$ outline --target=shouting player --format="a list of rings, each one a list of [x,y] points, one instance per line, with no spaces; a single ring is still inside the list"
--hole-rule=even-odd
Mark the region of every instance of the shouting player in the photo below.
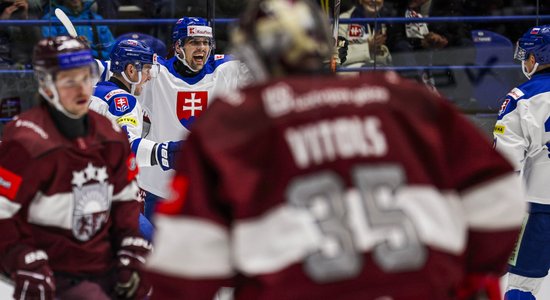
[[[214,55],[214,41],[211,28],[203,18],[184,17],[178,20],[174,27],[172,36],[175,55],[161,64],[158,76],[150,81],[140,98],[144,110],[150,118],[151,126],[147,138],[155,142],[174,141],[186,138],[193,123],[207,108],[214,94],[231,90],[242,84],[246,83],[246,73],[241,63],[221,56],[216,59]],[[167,198],[169,194],[168,183],[173,174],[174,160],[169,158],[161,167],[169,172],[157,168],[147,167],[141,169],[139,180],[140,187],[147,192],[146,200],[146,217],[150,217],[157,198]],[[179,150],[179,145],[173,144],[168,144],[165,150],[170,157]]]

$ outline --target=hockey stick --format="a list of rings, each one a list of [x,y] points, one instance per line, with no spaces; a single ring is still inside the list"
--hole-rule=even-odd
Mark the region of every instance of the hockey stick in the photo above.
[[[75,38],[77,37],[77,33],[75,27],[67,16],[61,9],[57,8],[55,10],[55,14],[58,19],[59,19],[66,29],[71,37]]]
[[[335,0],[334,4],[333,17],[333,34],[335,51],[337,48],[338,43],[339,23],[340,7],[341,1],[339,0]],[[335,54],[331,56],[330,64],[330,68],[333,73],[337,72],[336,71],[336,59]]]
[[[213,36],[215,39],[215,0],[207,0],[207,19],[209,24],[212,29]]]

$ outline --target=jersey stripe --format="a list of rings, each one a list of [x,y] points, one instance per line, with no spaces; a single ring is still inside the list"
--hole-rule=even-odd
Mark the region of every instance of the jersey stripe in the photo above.
[[[291,207],[287,205],[282,205],[269,211],[261,217],[250,220],[237,222],[234,231],[234,237],[235,261],[237,268],[248,274],[272,273],[292,264],[299,262],[310,253],[318,249],[322,239],[322,235],[312,215],[304,209]]]
[[[13,217],[19,210],[21,206],[20,204],[11,201],[7,198],[3,196],[0,196],[0,219],[7,219]]]
[[[52,226],[65,229],[71,229],[73,225],[73,216],[75,208],[74,205],[74,193],[72,192],[55,194],[48,196],[40,192],[38,192],[29,206],[28,213],[28,222],[33,224],[45,226]],[[108,194],[112,196],[113,190],[113,186],[108,184]]]
[[[516,212],[523,211],[527,212],[526,202],[523,189],[515,174],[511,174],[503,177],[498,178],[488,183],[477,186],[473,189],[468,191],[463,195],[465,211],[468,219],[469,226],[473,228],[487,230],[514,228],[522,224],[524,215]],[[501,201],[501,199],[510,199],[508,198],[516,199],[514,206],[507,202]]]
[[[227,231],[221,226],[216,224],[193,218],[178,218],[165,216],[158,214],[155,219],[155,224],[157,228],[155,239],[155,244],[159,243],[148,259],[148,264],[149,268],[158,270],[166,274],[182,275],[192,278],[210,278],[229,277],[233,274],[230,262],[229,247],[229,236]]]
[[[138,195],[139,189],[139,188],[136,181],[134,179],[132,182],[127,185],[124,189],[117,194],[113,196],[113,202],[124,201],[130,201],[137,200],[138,198],[137,193]]]
[[[156,242],[162,249],[157,248],[151,261],[151,266],[164,272],[196,278],[229,276],[231,268],[229,257],[230,248],[236,269],[248,275],[267,274],[279,271],[293,264],[303,261],[305,257],[321,249],[325,238],[316,221],[309,211],[305,209],[284,204],[270,210],[258,217],[237,221],[231,235],[233,245],[229,244],[229,234],[219,225],[201,219],[159,216],[158,224],[170,230],[160,230]],[[500,200],[516,194],[518,200],[514,210],[525,208],[517,178],[511,175],[466,192],[464,199],[456,192],[442,192],[430,186],[407,186],[396,191],[392,205],[386,209],[402,211],[412,223],[422,244],[458,255],[465,249],[468,227],[497,230],[512,227],[521,224],[521,217],[507,218],[506,215],[517,215],[510,211],[501,209]],[[383,226],[373,226],[369,221],[358,190],[353,189],[344,197],[348,215],[345,224],[354,236],[355,246],[358,251],[364,253],[372,251],[377,245],[390,241],[392,231],[407,225],[403,223],[393,224],[391,222]],[[191,252],[184,244],[179,245],[177,241],[195,245]],[[171,264],[172,261],[186,261],[180,264]],[[507,197],[499,197],[505,193]]]
[[[38,225],[53,226],[65,229],[72,229],[72,221],[74,208],[73,193],[63,193],[47,196],[39,192],[34,198],[29,207],[28,212],[28,222]]]

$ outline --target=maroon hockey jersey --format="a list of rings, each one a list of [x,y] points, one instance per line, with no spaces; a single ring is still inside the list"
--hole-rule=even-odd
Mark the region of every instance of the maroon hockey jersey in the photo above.
[[[503,157],[493,150],[488,140],[445,100],[435,96],[425,89],[392,73],[373,73],[360,78],[306,77],[278,80],[232,93],[218,99],[195,125],[186,143],[173,184],[173,199],[160,205],[156,223],[155,249],[148,261],[155,291],[154,299],[210,299],[220,286],[235,286],[235,299],[395,299],[453,299],[457,287],[466,274],[500,274],[514,245],[524,213],[525,205],[518,178]]]
[[[62,136],[55,126],[46,107],[42,105],[22,114],[6,126],[0,150],[0,231],[2,235],[0,242],[0,258],[7,272],[12,273],[18,267],[13,264],[20,251],[42,249],[49,255],[49,264],[54,272],[67,275],[84,276],[96,276],[108,272],[115,262],[116,252],[123,238],[139,236],[138,222],[139,206],[136,200],[137,185],[134,179],[137,169],[125,135],[116,124],[93,112],[88,113],[88,132],[86,136],[71,140]]]

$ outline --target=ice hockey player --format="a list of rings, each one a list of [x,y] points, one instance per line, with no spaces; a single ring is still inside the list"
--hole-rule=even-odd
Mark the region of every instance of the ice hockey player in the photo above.
[[[117,124],[87,109],[97,71],[90,49],[78,40],[67,36],[57,36],[41,40],[34,48],[33,65],[39,84],[40,104],[19,116],[6,126],[0,148],[0,230],[2,234],[0,241],[0,261],[2,269],[15,283],[14,299],[69,300],[74,299],[105,300],[114,295],[130,299],[141,299],[149,289],[141,274],[141,267],[150,248],[149,243],[140,236],[138,225],[139,204],[136,200],[138,188],[135,178],[137,171],[135,159],[130,150],[126,136]]]
[[[185,17],[178,20],[174,26],[172,36],[175,55],[162,63],[157,77],[152,79],[140,97],[140,101],[151,122],[148,138],[155,142],[174,141],[186,138],[193,123],[206,109],[215,93],[223,93],[246,83],[247,73],[241,63],[222,56],[214,57],[214,42],[212,29],[204,18]],[[141,169],[139,180],[140,187],[147,192],[145,214],[150,219],[157,197],[166,199],[169,195],[168,181],[173,175],[174,162],[169,160],[168,165],[163,167],[168,173],[158,168],[145,167]],[[167,151],[169,155],[176,150],[168,146]]]
[[[525,75],[529,80],[510,91],[506,96],[500,110],[494,130],[494,137],[495,147],[507,156],[523,179],[526,188],[527,200],[529,204],[529,213],[525,220],[522,232],[515,250],[509,262],[508,284],[505,296],[506,300],[533,300],[550,268],[550,189],[546,177],[550,170],[550,25],[532,27],[517,42],[515,58],[522,62],[522,69]]]
[[[171,141],[159,143],[143,138],[144,118],[143,111],[135,96],[139,96],[142,92],[144,86],[151,78],[151,73],[157,73],[153,68],[158,69],[158,64],[154,64],[155,54],[150,47],[140,41],[129,39],[119,42],[111,52],[110,57],[110,70],[113,74],[108,81],[99,82],[96,86],[90,104],[90,108],[116,122],[124,129],[128,136],[132,151],[135,155],[139,168],[147,167],[156,165],[160,170],[167,170],[176,153],[181,150],[182,141]],[[140,228],[143,234],[150,241],[153,229],[149,221],[140,214]]]
[[[135,97],[141,94],[145,84],[151,79],[151,73],[158,73],[158,71],[152,71],[153,68],[158,69],[158,65],[153,63],[155,55],[149,46],[137,40],[128,39],[119,42],[110,54],[110,70],[113,74],[109,80],[97,84],[89,107],[95,111],[115,121],[122,127],[129,137],[129,141],[139,167],[158,165],[160,169],[165,170],[169,168],[168,159],[172,159],[174,152],[170,152],[170,156],[164,157],[161,150],[167,148],[180,150],[181,141],[158,143],[143,138],[144,117],[142,107]]]
[[[234,51],[249,68],[257,82],[252,86],[220,96],[194,126],[180,157],[172,186],[174,198],[159,204],[156,220],[155,250],[147,260],[156,299],[167,299],[174,295],[181,299],[210,299],[220,286],[235,287],[235,299],[394,299],[468,299],[475,294],[485,294],[500,298],[498,283],[519,232],[525,209],[520,180],[504,157],[494,150],[484,135],[448,102],[417,84],[400,78],[394,73],[372,73],[360,78],[344,78],[318,74],[333,45],[326,26],[329,22],[313,3],[305,0],[265,0],[250,2],[232,37]]]

